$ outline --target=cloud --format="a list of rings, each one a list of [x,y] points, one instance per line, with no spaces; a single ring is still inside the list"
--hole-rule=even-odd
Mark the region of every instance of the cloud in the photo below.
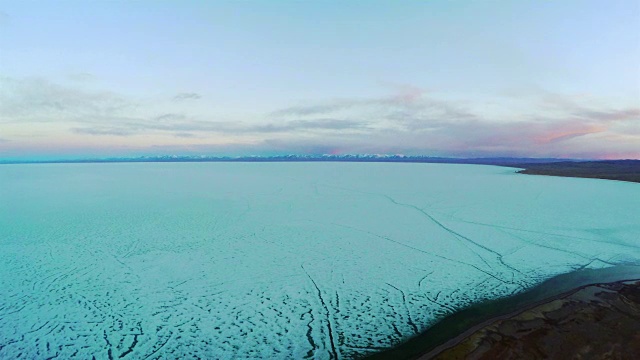
[[[97,135],[101,136],[105,135],[116,136],[128,136],[133,135],[137,132],[130,129],[114,127],[110,128],[111,127],[85,127],[81,128],[73,128],[71,129],[74,133],[86,135]]]
[[[280,119],[303,118],[311,120],[319,118],[338,117],[357,123],[369,123],[371,129],[385,127],[393,128],[404,127],[408,132],[441,125],[450,122],[474,120],[477,116],[468,110],[462,104],[424,97],[415,93],[407,94],[401,93],[393,96],[369,99],[340,99],[316,105],[295,106],[270,112],[269,117]]]
[[[199,94],[194,92],[189,92],[185,93],[180,93],[175,96],[174,97],[173,99],[177,101],[190,100],[197,100],[202,98],[203,97]]]
[[[3,11],[0,11],[0,27],[7,26],[11,21],[11,16],[7,13]]]
[[[640,121],[640,108],[627,108],[629,109],[615,110],[596,110],[582,109],[574,114],[577,116],[588,119],[603,122],[609,122],[624,121],[631,120]]]
[[[184,115],[174,114],[167,114],[154,117],[150,120],[139,119],[131,121],[122,121],[116,124],[106,125],[90,125],[72,129],[76,133],[90,135],[102,135],[125,136],[140,134],[147,134],[151,132],[169,132],[175,135],[188,133],[194,138],[196,133],[211,133],[231,135],[263,134],[280,133],[301,132],[354,131],[367,130],[367,124],[353,121],[334,119],[324,119],[308,120],[286,121],[278,123],[251,124],[236,122],[221,122],[194,120],[187,119]],[[158,120],[170,120],[168,121],[156,121]]]
[[[6,77],[0,77],[0,122],[45,122],[78,121],[89,122],[117,116],[130,112],[137,106],[135,102],[115,93],[104,91],[87,91],[58,85],[41,78],[34,78],[18,79]]]
[[[369,99],[365,98],[357,99],[338,99],[318,104],[294,106],[274,111],[269,115],[272,117],[300,116],[319,115],[333,113],[343,111],[369,109],[377,108],[377,110],[395,108],[409,108],[413,109],[436,108],[443,110],[453,110],[454,104],[433,99],[423,96],[426,92],[424,89],[406,84],[386,84],[395,90],[394,94],[390,96]]]
[[[172,121],[182,121],[186,119],[186,116],[183,114],[170,113],[166,113],[166,114],[159,115],[155,117],[154,116],[154,120],[161,121],[161,122]]]
[[[269,115],[272,117],[297,116],[320,115],[338,111],[355,107],[367,103],[360,100],[338,100],[329,103],[312,105],[296,106],[286,108],[274,111]]]
[[[608,136],[625,131],[632,132],[640,126],[640,107],[610,108],[575,97],[546,92],[533,101],[528,102],[529,106],[526,111],[512,111],[507,118],[493,118],[463,102],[438,99],[417,88],[407,87],[388,97],[367,99],[339,99],[318,104],[290,107],[272,112],[269,116],[285,118],[295,116],[312,119],[319,115],[329,117],[339,114],[356,123],[368,120],[367,131],[347,139],[311,139],[304,142],[305,147],[322,149],[328,148],[345,152],[396,152],[464,156],[592,156],[605,154],[615,150],[621,153],[631,153],[638,139],[617,137],[617,142],[610,141]]]
[[[241,130],[246,132],[257,133],[284,132],[307,130],[338,130],[342,131],[349,130],[364,130],[368,129],[368,125],[363,122],[326,118],[320,118],[322,119],[306,120],[299,120],[289,121],[277,124],[271,123],[263,125],[256,125],[247,127]]]
[[[0,125],[9,124],[17,133],[30,134],[45,124],[49,128],[55,125],[58,132],[70,134],[84,143],[109,144],[107,137],[120,137],[118,143],[139,147],[136,136],[145,136],[146,147],[156,145],[169,146],[171,141],[182,143],[225,142],[235,151],[252,153],[399,153],[441,156],[512,156],[601,157],[613,154],[633,154],[640,140],[640,108],[604,106],[600,101],[545,92],[521,101],[528,105],[518,110],[499,103],[499,109],[508,109],[494,116],[485,110],[485,104],[450,100],[408,85],[393,85],[394,92],[387,96],[334,99],[288,107],[271,112],[262,117],[240,121],[231,121],[204,114],[194,115],[174,104],[162,102],[162,111],[157,111],[159,101],[139,100],[108,91],[92,91],[59,85],[40,78],[19,79],[0,77]],[[3,138],[12,141],[2,146],[18,146],[20,142],[3,132]],[[507,103],[514,99],[502,98]]]
[[[89,82],[96,80],[96,77],[92,74],[85,72],[78,72],[76,73],[72,73],[67,75],[67,78],[73,81],[82,83]]]
[[[172,134],[176,137],[183,138],[194,138],[198,137],[198,136],[192,133],[182,132],[178,132],[180,133],[176,133]]]
[[[566,140],[582,136],[604,132],[608,129],[606,126],[597,124],[587,124],[568,122],[567,122],[556,125],[550,126],[547,123],[540,131],[532,132],[529,137],[532,138],[534,143],[539,144],[547,144]]]

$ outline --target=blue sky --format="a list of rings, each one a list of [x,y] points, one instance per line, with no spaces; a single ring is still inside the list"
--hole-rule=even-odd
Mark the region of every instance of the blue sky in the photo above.
[[[0,1],[0,158],[67,157],[158,154],[390,153],[448,156],[511,156],[605,158],[640,158],[640,6],[638,1],[232,1],[224,2],[126,1]]]

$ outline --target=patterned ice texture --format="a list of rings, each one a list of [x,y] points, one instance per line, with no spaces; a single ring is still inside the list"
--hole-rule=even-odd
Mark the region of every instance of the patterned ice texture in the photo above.
[[[469,165],[349,163],[128,163],[120,164],[0,165],[0,359],[81,359],[232,358],[355,358],[388,348],[426,329],[441,317],[477,301],[516,294],[555,275],[582,268],[597,268],[640,262],[640,184],[613,181],[521,175],[511,168]]]

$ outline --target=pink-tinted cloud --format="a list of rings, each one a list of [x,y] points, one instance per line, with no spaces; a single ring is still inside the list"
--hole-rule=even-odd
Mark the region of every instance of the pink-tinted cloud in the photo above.
[[[89,151],[109,153],[117,149],[132,149],[136,151],[204,151],[249,153],[403,153],[442,156],[523,156],[546,157],[637,157],[640,146],[640,108],[605,106],[600,102],[585,101],[578,98],[545,93],[539,101],[529,101],[525,110],[505,111],[502,118],[495,118],[482,111],[482,105],[446,100],[417,87],[406,85],[390,85],[396,91],[388,96],[369,98],[340,99],[277,110],[259,119],[243,122],[192,116],[186,108],[170,108],[161,113],[116,93],[66,88],[42,79],[0,79],[0,105],[0,125],[9,124],[17,136],[1,135],[8,141],[0,142],[0,158],[10,153],[69,151],[81,153]],[[64,136],[56,141],[50,141],[42,136],[36,141],[37,134],[28,131],[55,124],[58,135]]]
[[[584,124],[572,122],[561,124],[555,124],[552,126],[548,126],[539,134],[535,134],[533,138],[534,142],[538,144],[545,144],[567,140],[573,138],[590,134],[599,133],[606,131],[608,127],[602,124]]]

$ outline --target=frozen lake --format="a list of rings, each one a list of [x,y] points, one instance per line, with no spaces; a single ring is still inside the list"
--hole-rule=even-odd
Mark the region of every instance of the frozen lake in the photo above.
[[[0,165],[0,358],[129,358],[351,358],[388,348],[430,326],[436,319],[474,302],[518,293],[553,276],[582,268],[600,268],[620,264],[640,264],[640,184],[613,181],[519,175],[509,168],[468,165],[368,163],[127,163],[119,164]]]

